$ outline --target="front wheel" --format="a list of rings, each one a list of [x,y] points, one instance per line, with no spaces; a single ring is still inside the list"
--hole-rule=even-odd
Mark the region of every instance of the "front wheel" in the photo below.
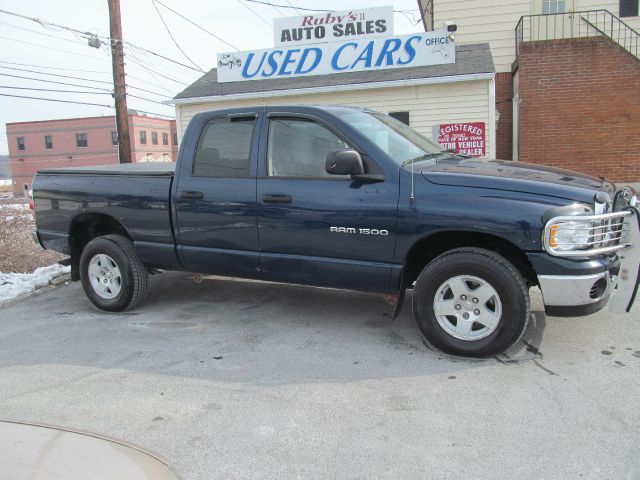
[[[148,272],[136,254],[133,244],[129,239],[120,235],[108,235],[92,239],[83,250],[80,259],[80,275],[83,288],[90,301],[98,308],[105,311],[118,312],[135,306],[141,302],[146,294],[148,278]]]
[[[436,347],[446,352],[459,355],[481,357],[503,352],[519,339],[527,326],[530,314],[530,304],[528,290],[520,273],[503,257],[491,251],[477,248],[462,248],[449,251],[436,258],[423,269],[416,282],[413,297],[413,311],[419,327],[427,339]]]

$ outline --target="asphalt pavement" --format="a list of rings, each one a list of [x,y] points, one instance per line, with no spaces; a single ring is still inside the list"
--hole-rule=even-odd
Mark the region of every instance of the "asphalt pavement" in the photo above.
[[[448,356],[426,347],[410,312],[410,299],[399,319],[391,320],[392,309],[380,296],[353,292],[215,279],[196,284],[186,274],[174,273],[152,277],[146,303],[130,313],[106,314],[93,309],[77,283],[50,290],[0,309],[0,418],[45,423],[107,435],[145,447],[166,458],[183,479],[507,479],[640,479],[640,313],[614,317],[606,311],[583,318],[545,318],[537,289],[532,291],[534,313],[522,342],[504,355],[479,361]]]

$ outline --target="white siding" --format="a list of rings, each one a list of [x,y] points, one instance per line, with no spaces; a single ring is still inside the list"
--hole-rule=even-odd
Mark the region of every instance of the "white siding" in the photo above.
[[[576,10],[594,10],[605,9],[609,11],[614,15],[619,16],[619,0],[575,0],[577,5]],[[637,17],[629,17],[621,18],[621,20],[631,27],[640,32],[640,17],[636,16]]]
[[[336,87],[336,92],[272,97],[254,98],[243,100],[230,100],[180,105],[176,110],[177,128],[182,134],[193,116],[200,111],[256,105],[299,104],[349,105],[369,108],[386,113],[394,111],[410,111],[410,125],[425,136],[432,138],[432,126],[436,124],[463,122],[486,122],[487,157],[489,155],[494,127],[490,122],[491,109],[490,100],[490,87],[492,82],[487,80],[412,86],[380,88],[361,90],[347,90],[343,87]]]
[[[456,42],[460,44],[489,42],[497,72],[510,72],[512,63],[515,59],[515,28],[521,16],[530,14],[532,10],[532,0],[434,0],[434,29],[442,29],[445,21],[451,21],[457,24]]]
[[[435,30],[444,28],[444,22],[451,21],[457,24],[456,42],[460,44],[489,42],[497,72],[510,72],[512,63],[515,59],[515,28],[521,16],[541,13],[541,0],[434,0],[434,26]],[[614,15],[619,16],[619,0],[573,0],[574,10],[579,11],[603,9],[609,10]],[[640,31],[640,17],[627,17],[621,19],[632,28]],[[570,8],[571,0],[567,0],[567,9]]]

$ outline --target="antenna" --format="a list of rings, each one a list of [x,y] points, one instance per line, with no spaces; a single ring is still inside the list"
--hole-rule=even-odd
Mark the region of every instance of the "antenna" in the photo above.
[[[411,162],[411,184],[410,201],[410,205],[413,205],[415,201],[414,177],[414,162]],[[415,79],[412,75],[411,82],[411,96],[415,98],[415,94],[414,87]],[[414,155],[415,153],[415,145],[412,141],[412,145],[414,148]]]

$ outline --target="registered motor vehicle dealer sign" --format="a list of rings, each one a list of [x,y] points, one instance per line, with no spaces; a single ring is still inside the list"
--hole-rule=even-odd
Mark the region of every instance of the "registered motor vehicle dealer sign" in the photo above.
[[[485,122],[470,122],[468,123],[442,124],[433,126],[433,138],[437,139],[438,143],[446,149],[449,149],[458,153],[469,155],[475,157],[482,157],[486,155],[486,145]]]
[[[387,6],[365,9],[359,9],[337,12],[326,12],[319,14],[274,18],[274,43],[276,47],[341,41],[357,39],[364,37],[389,36],[393,35],[393,6]]]
[[[218,54],[217,82],[228,82],[271,79],[389,69],[455,63],[455,44],[447,31],[437,31],[370,39],[365,39],[277,48]]]

